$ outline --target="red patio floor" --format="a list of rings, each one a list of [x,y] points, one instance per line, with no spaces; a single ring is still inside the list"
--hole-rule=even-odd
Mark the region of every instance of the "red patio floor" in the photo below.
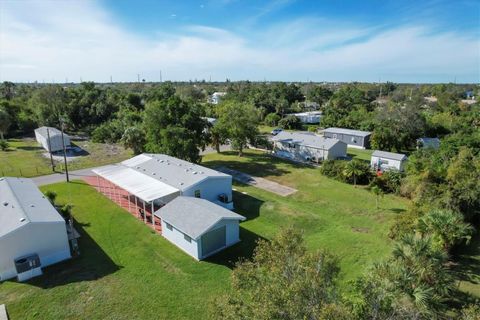
[[[83,179],[91,186],[131,214],[139,220],[143,221],[150,227],[161,234],[161,220],[153,215],[155,223],[155,225],[151,224],[152,214],[151,205],[146,204],[145,209],[145,213],[146,217],[144,218],[141,214],[144,210],[142,201],[138,200],[136,205],[134,196],[129,194],[127,191],[122,189],[108,181],[102,178],[94,176],[90,176]],[[154,207],[155,211],[159,207]]]

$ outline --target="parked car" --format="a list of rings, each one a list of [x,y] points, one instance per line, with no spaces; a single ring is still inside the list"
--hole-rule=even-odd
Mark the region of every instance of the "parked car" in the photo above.
[[[271,131],[271,135],[275,135],[274,136],[281,132],[282,131],[284,131],[280,128],[277,128]]]

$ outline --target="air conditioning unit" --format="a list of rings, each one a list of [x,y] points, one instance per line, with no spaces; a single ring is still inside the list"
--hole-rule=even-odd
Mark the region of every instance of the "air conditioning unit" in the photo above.
[[[17,273],[17,277],[19,282],[25,281],[42,274],[41,263],[38,254],[32,254],[21,257],[14,260],[15,266]]]

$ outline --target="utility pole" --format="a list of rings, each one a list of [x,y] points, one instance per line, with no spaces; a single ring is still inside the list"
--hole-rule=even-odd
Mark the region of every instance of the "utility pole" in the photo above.
[[[53,160],[53,158],[51,150],[51,143],[50,138],[49,129],[47,126],[47,133],[48,145],[51,163],[53,173],[54,171],[55,173],[55,166]]]
[[[64,138],[64,123],[63,118],[60,118],[61,126],[61,133],[63,149],[64,157],[64,161],[66,177],[66,181],[69,182],[69,176],[67,163],[66,156],[66,148]]]
[[[113,83],[112,76],[110,76],[110,83]]]
[[[162,82],[162,72],[160,69],[159,74],[159,78],[161,84]]]
[[[139,83],[140,81],[140,74],[137,74],[137,77]]]

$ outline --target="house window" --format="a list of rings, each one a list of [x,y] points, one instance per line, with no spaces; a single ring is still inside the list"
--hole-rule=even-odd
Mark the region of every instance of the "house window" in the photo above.
[[[355,137],[352,137],[351,140],[351,142],[356,143],[357,141]]]
[[[332,134],[332,138],[337,139],[337,134]]]
[[[185,234],[184,235],[184,239],[188,242],[190,243],[191,241],[191,237]]]
[[[173,231],[173,228],[171,224],[167,223],[166,222],[167,229],[171,231]]]
[[[197,198],[201,198],[201,195],[200,190],[195,190],[194,192],[194,196]]]

